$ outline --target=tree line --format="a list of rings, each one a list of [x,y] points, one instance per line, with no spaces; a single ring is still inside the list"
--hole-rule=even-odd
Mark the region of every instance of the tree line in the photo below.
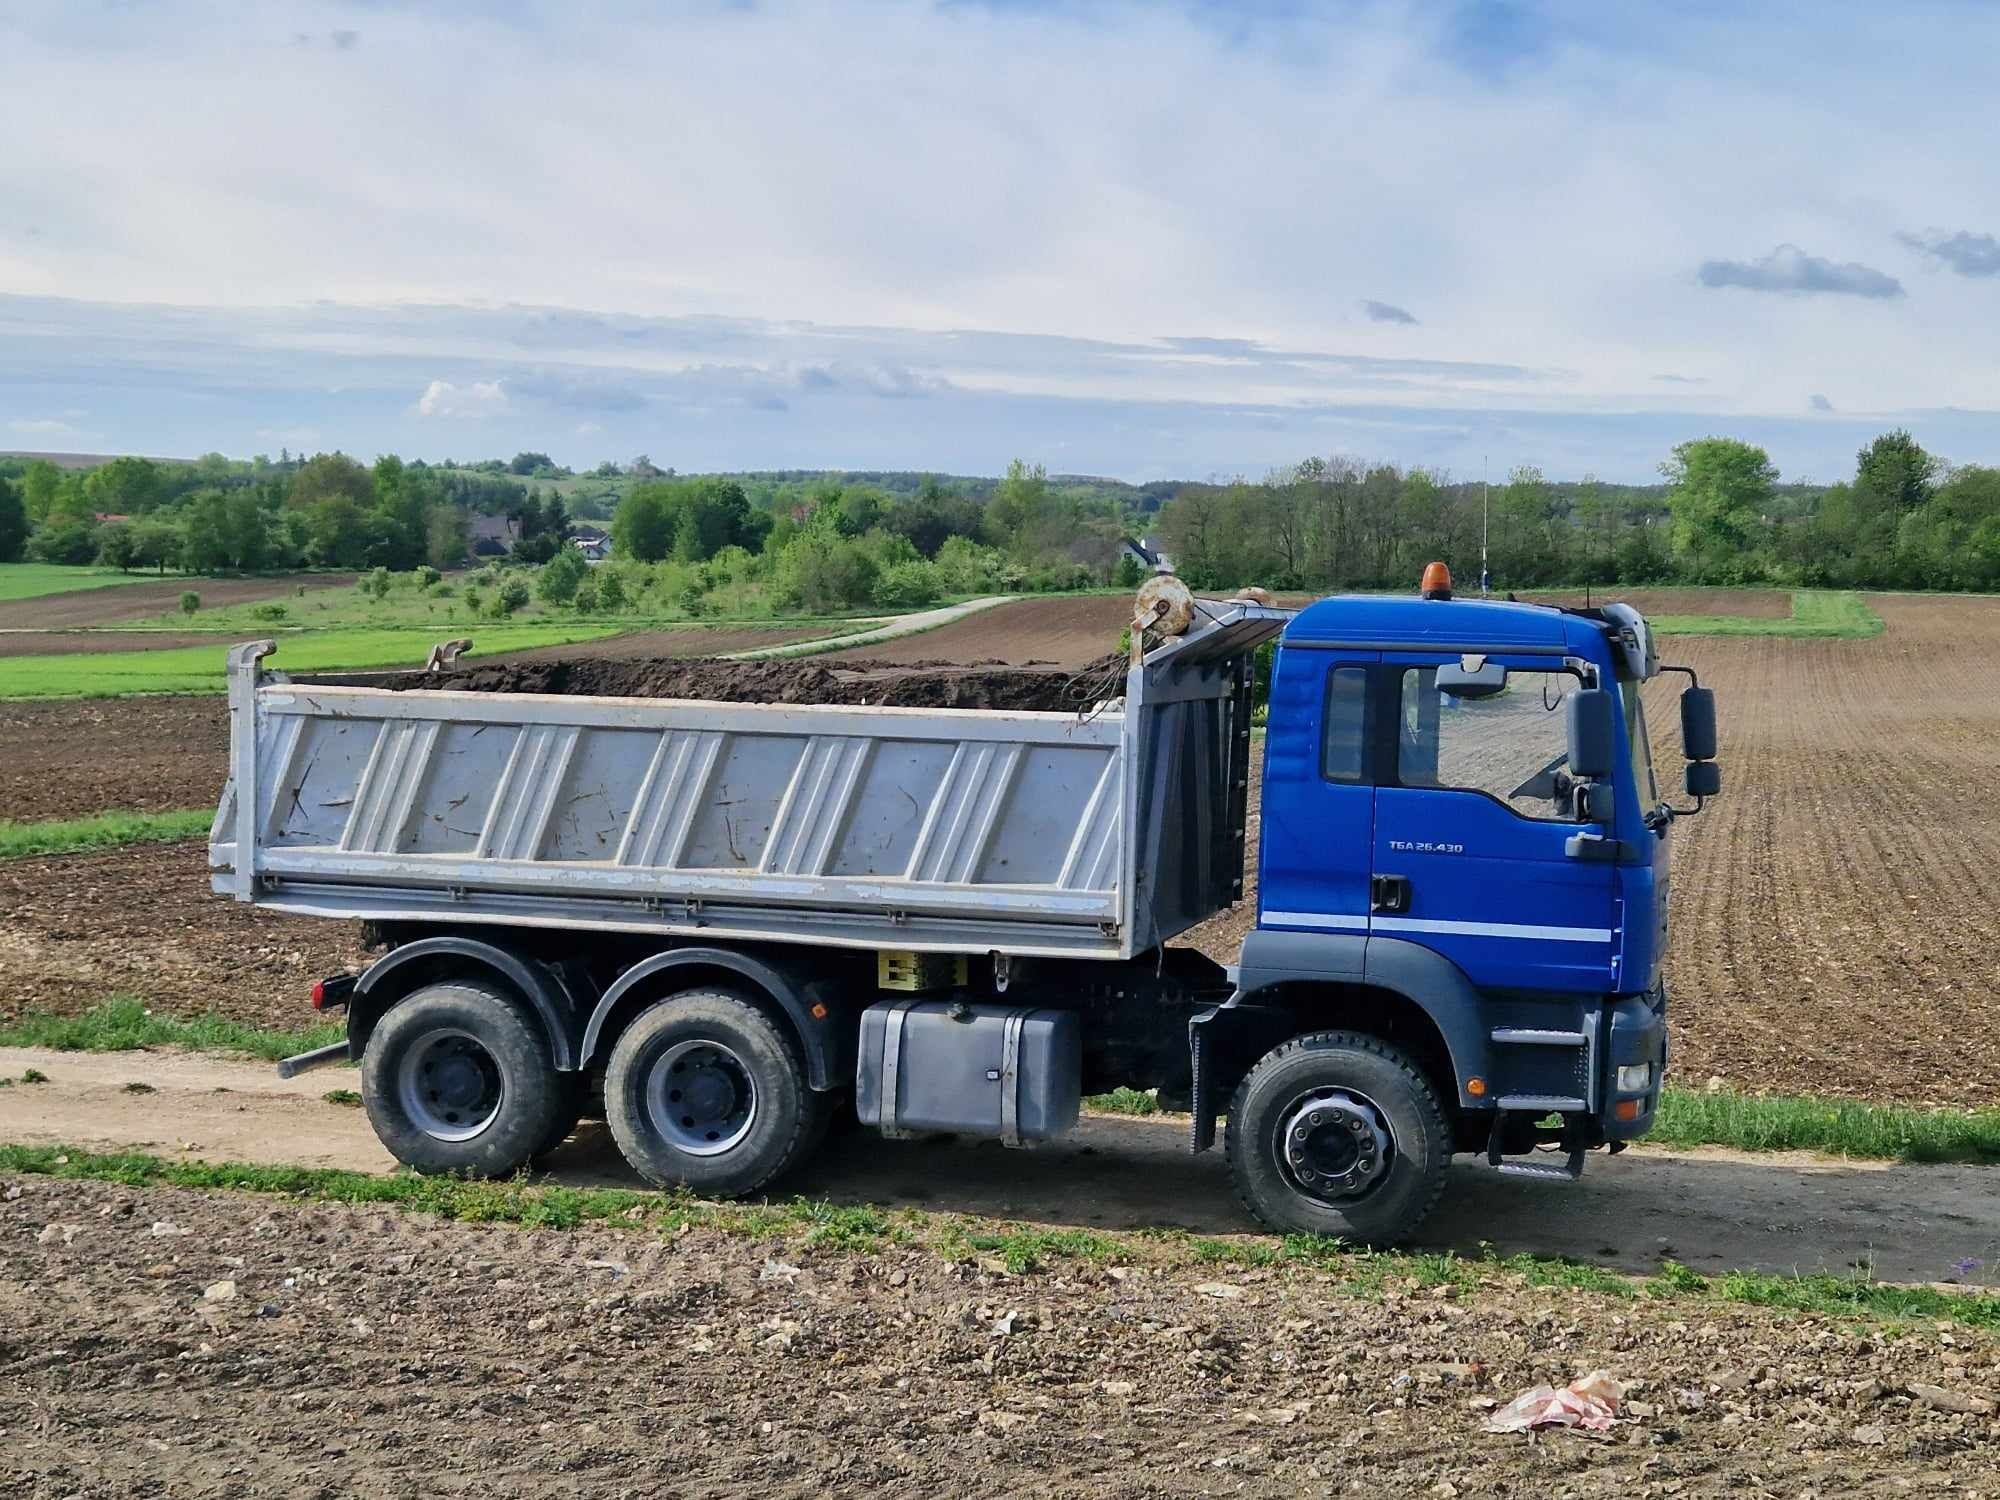
[[[1826,487],[1784,483],[1765,449],[1717,436],[1680,443],[1662,466],[1662,487],[1549,481],[1537,467],[1517,467],[1497,486],[1452,481],[1430,470],[1318,457],[1271,472],[1262,481],[1182,486],[1160,513],[1159,526],[1178,570],[1199,588],[1253,584],[1304,590],[1406,586],[1432,558],[1447,561],[1461,579],[1477,578],[1484,547],[1496,589],[1572,584],[1667,583],[1964,589],[2000,589],[2000,468],[1947,465],[1901,429],[1883,434],[1857,453],[1853,477]]]
[[[726,584],[788,609],[911,608],[951,594],[1137,584],[1143,570],[1123,541],[1156,531],[1176,568],[1199,588],[1263,585],[1298,590],[1406,586],[1428,560],[1445,559],[1462,579],[1476,578],[1484,547],[1495,588],[1662,583],[2000,589],[2000,469],[1948,465],[1902,430],[1882,434],[1857,454],[1853,476],[1825,488],[1784,482],[1764,449],[1718,436],[1676,446],[1654,487],[1551,479],[1524,465],[1489,489],[1429,470],[1336,457],[1308,459],[1253,480],[1132,486],[1047,472],[1020,460],[995,480],[787,472],[683,477],[642,457],[615,473],[622,491],[608,517],[616,557],[655,571],[692,605]],[[541,564],[559,556],[574,523],[554,485],[567,475],[537,452],[462,468],[383,457],[368,467],[342,454],[283,455],[276,462],[207,456],[190,464],[119,458],[85,471],[0,460],[0,558],[200,572],[316,567],[402,571],[463,564],[476,516],[510,517],[514,562]]]

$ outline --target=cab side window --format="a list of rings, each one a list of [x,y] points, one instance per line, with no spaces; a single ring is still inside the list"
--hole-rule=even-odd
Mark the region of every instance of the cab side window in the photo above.
[[[1527,819],[1573,822],[1573,784],[1566,768],[1568,754],[1566,700],[1579,684],[1568,672],[1510,670],[1507,687],[1492,698],[1462,699],[1437,691],[1435,667],[1407,668],[1401,675],[1397,737],[1397,777],[1402,786],[1469,791],[1489,796]]]
[[[1323,709],[1323,734],[1321,774],[1325,781],[1357,785],[1367,781],[1367,724],[1368,670],[1359,666],[1338,666],[1329,671]]]

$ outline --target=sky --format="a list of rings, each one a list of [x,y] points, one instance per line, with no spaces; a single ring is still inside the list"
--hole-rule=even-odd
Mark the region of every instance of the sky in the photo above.
[[[2000,8],[1975,5],[1640,3],[1038,3],[1034,0],[399,3],[383,0],[0,0],[0,449],[275,456],[281,449],[468,459],[537,449],[578,467],[642,454],[678,470],[836,468],[996,473],[1012,458],[1133,480],[1251,476],[1316,453],[1427,466],[1464,480],[1533,463],[1553,477],[1648,481],[1676,442],[1720,432],[1764,444],[1788,479],[1839,479],[1869,436],[1899,425],[1954,462],[2000,462],[2000,195],[1989,101]]]

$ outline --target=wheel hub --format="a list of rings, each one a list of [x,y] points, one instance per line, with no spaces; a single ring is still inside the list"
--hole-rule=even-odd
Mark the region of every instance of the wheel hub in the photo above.
[[[503,1079],[496,1059],[477,1038],[464,1031],[442,1030],[418,1038],[406,1051],[397,1075],[397,1094],[405,1115],[421,1130],[439,1141],[462,1142],[482,1133],[499,1113],[503,1091]]]
[[[758,1109],[757,1091],[750,1072],[733,1050],[718,1042],[697,1040],[681,1042],[666,1050],[652,1069],[647,1091],[647,1106],[655,1125],[672,1146],[691,1155],[717,1155],[738,1144],[749,1133]]]
[[[1275,1143],[1280,1169],[1294,1186],[1310,1197],[1329,1201],[1352,1198],[1368,1191],[1386,1175],[1393,1141],[1373,1103],[1347,1090],[1320,1090],[1301,1098],[1288,1112]]]

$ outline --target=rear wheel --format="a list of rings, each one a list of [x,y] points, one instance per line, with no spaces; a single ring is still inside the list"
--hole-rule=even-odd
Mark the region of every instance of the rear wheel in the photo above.
[[[462,980],[430,985],[391,1007],[370,1035],[361,1065],[362,1093],[372,1128],[397,1160],[421,1172],[491,1177],[511,1175],[542,1149],[558,1126],[565,1135],[575,1118],[565,1120],[574,1081],[555,1069],[546,1037],[530,1009],[512,995],[478,981]]]
[[[1293,1039],[1268,1052],[1242,1081],[1231,1103],[1226,1149],[1239,1196],[1255,1217],[1276,1231],[1328,1234],[1372,1245],[1394,1244],[1412,1234],[1442,1194],[1452,1142],[1443,1111],[1427,1078],[1398,1049],[1370,1036],[1345,1032],[1323,1032]]]
[[[756,1192],[802,1159],[822,1138],[826,1120],[825,1101],[808,1087],[801,1059],[778,1025],[751,1001],[730,991],[690,990],[658,1002],[632,1022],[615,1044],[605,1071],[605,1117],[626,1160],[650,1181],[722,1198]]]

